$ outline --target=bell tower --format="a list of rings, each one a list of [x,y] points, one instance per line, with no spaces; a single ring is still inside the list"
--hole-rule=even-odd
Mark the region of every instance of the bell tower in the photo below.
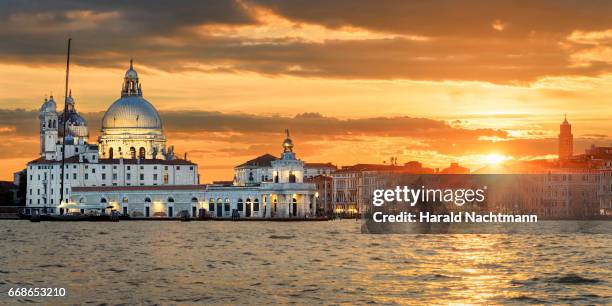
[[[57,140],[58,142],[58,126],[59,128],[58,114],[56,110],[56,103],[51,95],[49,99],[45,98],[39,112],[40,128],[40,155],[46,159],[50,160],[55,159]]]
[[[564,120],[560,126],[560,132],[558,138],[558,155],[560,161],[564,161],[570,159],[573,155],[573,135],[571,129],[571,125],[567,120],[566,114]]]

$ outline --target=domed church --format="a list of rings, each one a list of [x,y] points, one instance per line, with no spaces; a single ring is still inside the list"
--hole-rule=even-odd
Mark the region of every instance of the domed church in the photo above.
[[[211,218],[232,218],[237,216],[248,218],[307,218],[314,215],[316,210],[316,185],[304,182],[306,168],[293,151],[294,145],[287,129],[280,158],[269,161],[271,166],[260,169],[258,173],[269,173],[257,181],[252,180],[252,172],[258,169],[239,167],[235,169],[235,181],[228,183],[199,184],[198,165],[188,160],[175,157],[172,146],[167,147],[161,117],[153,105],[144,98],[139,77],[130,59],[130,67],[124,75],[120,98],[112,103],[102,118],[101,131],[97,144],[88,143],[89,131],[85,119],[77,112],[72,92],[66,98],[65,114],[57,112],[57,104],[52,97],[44,101],[39,111],[40,127],[40,157],[28,163],[26,170],[27,181],[26,212],[43,209],[50,213],[63,214],[68,212],[89,213],[100,212],[110,207],[126,215],[145,218],[164,217],[174,217],[187,213],[193,217],[199,216],[203,212]],[[249,171],[249,179],[245,177],[245,171]]]
[[[120,98],[111,105],[103,116],[99,141],[101,158],[107,158],[111,159],[118,158],[161,159],[167,159],[169,154],[166,149],[166,139],[163,133],[162,120],[154,106],[143,97],[142,87],[139,81],[138,74],[132,65],[134,61],[130,60],[130,66],[125,75]]]

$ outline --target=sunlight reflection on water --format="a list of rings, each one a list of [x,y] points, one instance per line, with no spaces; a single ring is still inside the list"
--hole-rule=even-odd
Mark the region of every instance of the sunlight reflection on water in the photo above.
[[[222,303],[257,304],[274,302],[307,304],[318,303],[471,303],[475,304],[532,303],[554,303],[603,304],[610,303],[612,236],[608,234],[522,235],[360,235],[360,222],[346,220],[307,223],[247,222],[197,222],[33,223],[22,221],[0,221],[0,231],[6,238],[0,246],[0,302],[5,303],[18,301],[3,294],[11,287],[67,287],[68,297],[48,299],[28,298],[33,301],[67,303]]]

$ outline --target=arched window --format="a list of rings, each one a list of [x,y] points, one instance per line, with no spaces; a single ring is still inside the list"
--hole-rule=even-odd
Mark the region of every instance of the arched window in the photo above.
[[[146,197],[144,202],[147,203],[151,203],[151,199],[148,197]]]
[[[224,211],[229,212],[230,210],[230,202],[229,198],[226,198],[225,200],[224,207]]]
[[[174,203],[174,198],[173,197],[169,197],[168,200],[169,203]]]
[[[196,197],[195,198],[194,196],[191,200],[191,202],[196,202],[197,204],[198,200]]]
[[[146,155],[146,152],[144,147],[141,147],[139,150],[139,159],[145,159]]]
[[[259,199],[257,198],[255,199],[254,200],[253,207],[253,211],[257,211],[255,212],[259,211]]]
[[[209,211],[215,211],[215,203],[214,198],[210,198],[209,201]]]
[[[124,197],[122,200],[123,203],[128,203],[129,201],[128,197]]]
[[[134,147],[130,147],[130,153],[131,159],[136,159],[136,149]]]
[[[289,183],[296,183],[296,177],[294,173],[292,172],[294,171],[290,171],[289,176]]]
[[[79,201],[79,203],[85,203],[85,198],[80,198]]]
[[[114,155],[114,152],[112,146],[109,150],[109,158],[112,159],[113,159]]]
[[[101,198],[100,203],[104,204],[108,202],[107,201],[105,198]]]
[[[243,205],[243,201],[242,198],[239,198],[237,202],[237,207],[238,211],[242,212],[244,209]]]
[[[250,182],[254,181],[253,173],[251,172],[249,172],[249,175],[248,179]]]

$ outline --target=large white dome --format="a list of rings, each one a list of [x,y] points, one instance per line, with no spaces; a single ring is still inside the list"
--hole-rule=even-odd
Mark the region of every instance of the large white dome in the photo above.
[[[102,120],[102,129],[127,128],[132,128],[155,129],[162,130],[162,122],[159,114],[153,105],[140,96],[126,96],[119,99],[112,104],[106,112]]]

